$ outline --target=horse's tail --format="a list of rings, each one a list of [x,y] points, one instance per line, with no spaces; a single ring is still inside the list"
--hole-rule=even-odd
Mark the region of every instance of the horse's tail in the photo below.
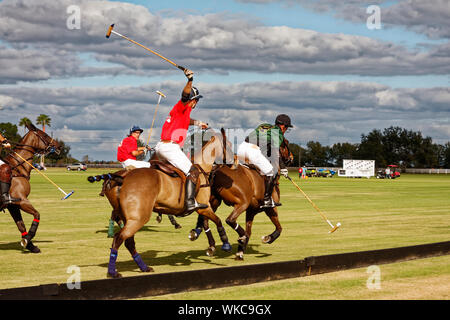
[[[117,183],[118,185],[122,185],[124,177],[112,173],[109,173],[105,174],[93,176],[89,176],[87,179],[87,180],[92,183],[95,182],[99,182],[102,180],[106,181],[105,182],[109,181],[113,181]]]

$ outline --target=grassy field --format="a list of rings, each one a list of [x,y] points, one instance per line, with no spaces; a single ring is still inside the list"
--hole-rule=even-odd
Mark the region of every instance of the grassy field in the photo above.
[[[225,226],[233,249],[233,253],[222,253],[219,248],[215,257],[206,257],[207,240],[203,233],[195,243],[188,240],[188,232],[195,224],[196,214],[177,220],[184,228],[175,230],[166,216],[159,225],[153,215],[150,221],[136,236],[137,248],[144,260],[158,273],[225,266],[301,259],[307,256],[386,248],[450,240],[450,175],[403,175],[400,179],[392,180],[332,178],[314,178],[300,181],[293,175],[302,188],[333,223],[341,222],[342,227],[333,234],[328,234],[328,226],[314,209],[288,180],[281,178],[282,205],[279,209],[283,231],[279,239],[271,245],[262,244],[260,239],[275,229],[265,214],[259,214],[255,219],[253,231],[244,261],[234,261],[237,235],[229,226]],[[68,281],[67,267],[75,265],[81,268],[81,281],[105,278],[111,240],[107,238],[107,226],[111,210],[107,199],[98,196],[101,185],[87,182],[87,176],[109,171],[90,169],[86,172],[67,172],[62,169],[50,169],[45,173],[66,191],[75,190],[74,196],[61,202],[61,193],[35,172],[31,176],[32,190],[30,199],[41,214],[41,223],[34,242],[43,252],[39,254],[32,254],[22,250],[19,243],[20,235],[9,213],[0,213],[0,288],[8,288]],[[238,290],[230,288],[158,297],[162,299],[287,299],[368,299],[401,298],[447,299],[450,291],[450,258],[447,256],[382,266],[382,290],[368,290],[365,285],[368,275],[365,268],[292,280],[287,280],[242,287]],[[123,245],[118,256],[117,269],[125,276],[133,276],[141,274]],[[222,205],[218,212],[223,221],[231,209]],[[27,227],[31,224],[32,216],[22,213]],[[218,246],[221,242],[213,225],[212,225]],[[237,221],[244,226],[244,214]],[[274,290],[284,294],[273,295]]]

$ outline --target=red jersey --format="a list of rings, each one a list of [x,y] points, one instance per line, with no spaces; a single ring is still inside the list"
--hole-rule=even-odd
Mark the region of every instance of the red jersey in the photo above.
[[[192,108],[187,105],[188,104],[184,105],[181,99],[173,108],[169,114],[169,116],[166,120],[162,128],[161,140],[170,140],[175,142],[182,147],[186,138],[187,132],[189,126],[190,120],[190,115]]]
[[[130,135],[122,140],[122,141],[118,148],[117,155],[117,159],[119,162],[123,162],[127,160],[128,159],[136,160],[136,157],[131,154],[131,152],[137,150],[138,146],[137,141],[134,137]]]

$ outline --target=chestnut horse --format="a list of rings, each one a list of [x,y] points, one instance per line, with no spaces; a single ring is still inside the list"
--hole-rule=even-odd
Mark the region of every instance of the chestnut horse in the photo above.
[[[107,191],[104,195],[114,198],[111,203],[117,210],[117,214],[124,223],[123,228],[115,234],[112,244],[107,276],[114,278],[121,277],[116,268],[116,262],[118,250],[123,242],[142,272],[152,272],[152,268],[147,266],[137,252],[135,246],[134,235],[139,230],[149,221],[152,212],[177,216],[185,216],[183,178],[171,176],[157,169],[152,164],[152,167],[131,170],[122,177],[110,174],[87,178],[90,182],[102,180],[113,180],[121,186],[116,189],[119,194]],[[214,135],[195,156],[197,168],[202,172],[199,177],[199,188],[196,198],[200,203],[208,203],[211,195],[209,183],[209,174],[217,158],[232,156],[231,149],[224,144],[220,135]],[[216,225],[223,244],[222,249],[228,251],[232,249],[221,221],[210,207],[196,211],[201,215],[213,221]]]
[[[274,242],[281,234],[282,228],[278,218],[278,207],[262,209],[260,207],[263,200],[265,187],[263,177],[256,168],[251,168],[245,165],[240,164],[232,167],[225,165],[221,165],[215,170],[211,187],[211,192],[210,205],[215,213],[222,201],[227,205],[233,207],[233,210],[226,220],[227,224],[231,226],[238,234],[238,249],[235,260],[243,260],[244,253],[252,232],[252,225],[255,215],[260,212],[264,211],[276,228],[272,234],[262,237],[262,242],[268,244]],[[196,229],[191,230],[189,237],[192,241],[196,240],[200,234],[202,229],[204,229],[211,247],[213,247],[214,239],[209,228],[207,219],[199,215]],[[288,147],[289,143],[286,139],[280,147],[280,159],[286,166],[293,162],[293,156]],[[243,211],[246,211],[246,225],[244,230],[236,221]],[[277,183],[274,189],[272,196],[275,202],[279,202],[280,198],[280,192],[277,178]],[[214,254],[214,251],[209,251],[210,256]]]
[[[35,154],[47,155],[51,152],[56,152],[58,155],[60,151],[60,146],[58,142],[49,136],[44,132],[36,128],[33,124],[25,124],[29,131],[16,145],[8,156],[3,160],[10,165],[12,170],[12,179],[10,191],[11,196],[17,198],[21,199],[20,202],[8,205],[7,208],[15,222],[22,236],[21,245],[25,248],[34,253],[39,253],[40,249],[31,242],[36,234],[39,224],[40,218],[40,214],[33,206],[27,198],[30,193],[31,189],[29,180],[32,167],[22,159],[24,159],[31,162]],[[34,216],[31,226],[27,232],[20,209]],[[17,156],[15,153],[19,154],[21,157]]]

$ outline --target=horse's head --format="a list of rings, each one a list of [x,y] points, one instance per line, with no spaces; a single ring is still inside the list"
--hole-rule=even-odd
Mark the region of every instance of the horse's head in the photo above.
[[[61,147],[59,143],[51,137],[41,130],[37,128],[31,123],[27,123],[26,126],[29,130],[20,143],[21,145],[33,148],[35,153],[44,154],[54,153],[59,154]]]
[[[203,141],[207,141],[206,143],[202,143],[202,148],[201,152],[195,153],[194,160],[197,163],[203,162],[208,164],[219,163],[223,163],[233,161],[234,157],[232,150],[231,142],[226,139],[225,131],[222,127],[221,134],[216,133],[214,130],[210,129],[204,132],[203,137]],[[210,136],[209,140],[206,140],[208,136]]]
[[[284,140],[280,147],[280,153],[281,159],[286,166],[288,166],[292,164],[294,159],[293,154],[290,152],[289,147],[289,141],[286,139],[284,139]]]

